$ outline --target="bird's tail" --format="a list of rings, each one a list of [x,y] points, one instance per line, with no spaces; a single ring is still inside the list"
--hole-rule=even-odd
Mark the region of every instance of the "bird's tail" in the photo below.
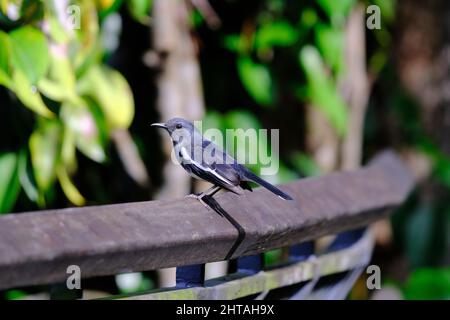
[[[281,198],[285,200],[293,200],[293,198],[279,189],[268,182],[259,177],[249,170],[247,170],[249,169],[245,170],[244,176],[245,178],[254,182],[258,184],[272,192]]]

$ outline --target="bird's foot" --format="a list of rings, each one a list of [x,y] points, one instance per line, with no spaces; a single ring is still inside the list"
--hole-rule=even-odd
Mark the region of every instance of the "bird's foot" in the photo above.
[[[209,210],[211,209],[209,205],[203,200],[203,197],[206,196],[204,193],[199,193],[201,194],[190,194],[185,196],[185,198],[192,198],[196,199],[204,206]]]
[[[194,198],[196,199],[203,194],[199,193],[201,194],[198,194],[192,193],[192,194],[185,195],[185,198]]]

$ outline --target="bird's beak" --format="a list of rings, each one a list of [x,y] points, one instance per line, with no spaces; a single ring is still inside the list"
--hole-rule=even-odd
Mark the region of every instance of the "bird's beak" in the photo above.
[[[166,123],[155,123],[151,124],[151,126],[159,128],[162,128],[167,130],[168,129],[166,125],[164,124]]]

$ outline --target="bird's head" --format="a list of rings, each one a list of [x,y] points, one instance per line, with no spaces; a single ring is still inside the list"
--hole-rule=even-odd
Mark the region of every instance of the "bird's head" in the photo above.
[[[174,142],[178,142],[181,138],[187,135],[191,136],[195,134],[196,130],[192,122],[189,121],[182,118],[173,118],[164,123],[154,123],[150,125],[152,126],[162,128],[168,131]]]

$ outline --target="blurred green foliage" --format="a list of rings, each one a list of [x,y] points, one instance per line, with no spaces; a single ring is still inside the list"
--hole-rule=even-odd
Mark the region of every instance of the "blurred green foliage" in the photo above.
[[[256,25],[247,28],[243,27],[241,34],[235,34],[227,35],[224,40],[225,47],[238,55],[237,66],[242,83],[252,98],[259,104],[265,106],[272,106],[277,96],[274,74],[271,70],[274,66],[272,57],[275,49],[285,47],[289,50],[298,52],[298,60],[306,79],[306,83],[294,86],[294,90],[299,93],[301,101],[309,100],[313,106],[320,108],[340,135],[345,134],[347,123],[347,108],[339,92],[337,84],[338,77],[345,69],[343,56],[344,42],[344,28],[347,15],[356,1],[352,0],[340,1],[318,1],[315,6],[311,3],[306,3],[301,9],[301,14],[297,21],[286,21],[286,12],[290,9],[287,3],[275,0],[267,1],[256,18]],[[296,65],[296,61],[291,61],[292,65]],[[327,14],[323,19],[323,12]]]
[[[58,197],[58,187],[72,204],[81,205],[86,202],[76,183],[76,176],[88,174],[94,202],[119,200],[104,195],[102,176],[91,174],[101,167],[109,169],[111,133],[117,129],[127,129],[134,124],[136,142],[150,167],[158,163],[157,156],[149,152],[155,143],[145,126],[153,113],[139,119],[130,86],[121,73],[111,67],[107,60],[116,50],[105,46],[101,39],[108,32],[105,21],[114,14],[128,15],[141,24],[149,24],[152,0],[75,0],[67,2],[79,6],[83,14],[77,19],[76,10],[70,11],[69,21],[57,0],[0,0],[0,109],[7,111],[1,121],[14,127],[12,138],[4,139],[0,154],[0,213],[12,212],[21,194],[40,207],[49,207]],[[424,154],[432,163],[432,180],[450,188],[450,160],[428,136],[422,126],[419,107],[400,88],[391,62],[392,28],[396,13],[395,0],[322,0],[312,1],[253,0],[247,2],[232,0],[212,3],[220,16],[233,17],[223,21],[223,29],[209,30],[201,11],[192,8],[190,19],[193,36],[205,41],[205,49],[215,46],[220,55],[220,64],[213,58],[200,56],[207,104],[207,114],[203,122],[203,129],[216,128],[225,133],[227,128],[260,129],[280,114],[289,114],[291,105],[298,109],[307,104],[314,106],[324,115],[339,137],[346,135],[349,118],[347,105],[339,89],[339,83],[346,70],[344,58],[345,26],[349,14],[356,5],[376,4],[382,9],[383,29],[366,31],[368,43],[367,62],[369,72],[378,78],[366,118],[364,140],[366,157],[381,147],[391,146],[411,148]],[[393,218],[396,244],[407,257],[413,271],[405,284],[399,284],[406,298],[449,298],[448,271],[438,268],[449,245],[450,203],[427,203],[417,191]],[[282,150],[278,174],[267,178],[275,184],[302,176],[314,176],[323,173],[312,157],[302,150],[304,137],[292,130],[290,139],[295,141],[287,152]],[[302,128],[304,119],[294,119],[289,125],[282,120],[274,124],[288,130]],[[230,152],[236,156],[258,152],[236,144]],[[392,138],[386,130],[386,117],[398,136],[395,141],[383,140]],[[266,254],[266,261],[272,263],[280,257],[280,250]],[[89,170],[78,172],[79,162],[89,158]],[[260,138],[263,142],[258,147],[270,153],[270,142]],[[10,290],[8,298],[17,298],[25,293]],[[264,164],[257,163],[249,167],[258,173]],[[149,79],[139,78],[133,85],[133,89]],[[146,95],[144,107],[148,109],[150,97]],[[146,278],[138,287],[149,287]],[[72,28],[78,21],[81,28]],[[143,42],[142,36],[134,42]],[[136,53],[133,58],[142,59]],[[147,94],[149,81],[144,90]]]
[[[450,300],[450,268],[444,269],[437,269],[427,268],[425,269],[418,269],[413,271],[404,285],[401,286],[406,299],[416,300],[419,299],[433,299]]]
[[[223,47],[235,55],[237,74],[243,87],[256,106],[272,109],[277,108],[284,110],[283,102],[286,95],[293,95],[302,105],[308,103],[319,109],[328,120],[339,136],[345,136],[348,125],[348,108],[339,89],[339,82],[347,70],[344,59],[345,27],[349,13],[358,4],[368,5],[373,4],[380,6],[383,28],[366,31],[368,42],[367,61],[369,73],[381,83],[375,87],[375,94],[384,96],[371,101],[365,123],[365,151],[371,151],[389,134],[384,126],[393,126],[400,140],[387,142],[398,147],[411,148],[423,154],[431,161],[433,174],[432,179],[449,187],[450,160],[429,137],[423,127],[420,111],[415,103],[405,94],[393,72],[392,56],[392,25],[395,21],[396,1],[365,1],[347,0],[343,1],[323,0],[292,3],[275,0],[258,1],[255,9],[244,18],[239,33],[234,30],[223,35]],[[448,298],[449,291],[448,272],[429,267],[441,265],[449,246],[450,224],[450,202],[426,203],[416,191],[404,207],[393,216],[395,246],[399,246],[413,271],[405,284],[398,284],[407,299],[426,298]],[[230,128],[262,127],[256,111],[250,112],[242,108],[221,113],[210,111],[206,119],[211,127]],[[300,151],[294,151],[280,165],[278,182],[293,179],[297,174],[311,176],[322,174],[321,170],[310,156]],[[266,261],[271,262],[279,258],[279,251],[266,253]],[[260,164],[252,167],[258,172]],[[386,117],[391,123],[381,122]]]
[[[12,209],[17,198],[20,186],[18,176],[18,164],[19,162],[18,155],[14,153],[4,153],[0,155],[0,171],[2,174],[2,179],[0,179],[0,212],[7,212]]]
[[[116,129],[127,129],[133,120],[134,112],[133,96],[127,82],[120,73],[107,66],[103,60],[106,53],[100,42],[100,19],[119,8],[120,1],[71,1],[66,4],[78,6],[71,11],[58,1],[8,1],[2,0],[0,8],[0,20],[5,31],[0,30],[0,84],[10,91],[9,101],[1,101],[9,105],[28,108],[34,113],[33,131],[30,136],[28,146],[24,145],[12,152],[1,155],[1,175],[9,178],[5,180],[0,191],[1,206],[0,212],[6,212],[12,209],[18,192],[18,180],[30,199],[45,207],[46,199],[57,180],[65,195],[73,204],[82,205],[85,201],[71,179],[77,168],[76,149],[93,161],[103,163],[106,159],[106,147],[109,141],[110,132]],[[149,1],[130,1],[128,5],[134,16],[143,22],[148,17]],[[20,158],[23,170],[17,169]],[[28,167],[32,168],[33,175],[28,174]]]

